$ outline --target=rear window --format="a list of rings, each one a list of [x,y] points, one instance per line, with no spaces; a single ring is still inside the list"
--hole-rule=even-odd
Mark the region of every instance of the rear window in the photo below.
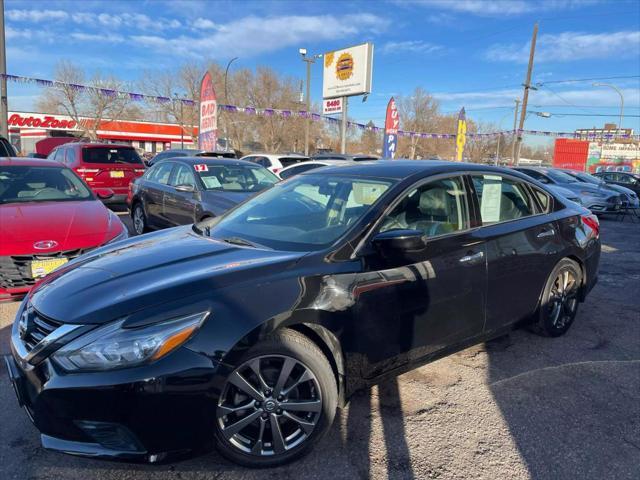
[[[124,147],[92,147],[83,149],[83,162],[87,163],[102,164],[142,164],[142,161],[135,149]]]
[[[299,163],[307,160],[306,158],[294,157],[280,157],[279,159],[283,167],[285,167]]]

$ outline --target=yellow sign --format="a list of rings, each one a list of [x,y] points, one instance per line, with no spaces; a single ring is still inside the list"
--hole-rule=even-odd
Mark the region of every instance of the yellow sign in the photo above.
[[[339,58],[336,64],[336,78],[343,81],[349,79],[353,75],[354,67],[354,60],[352,56],[348,53],[343,53]]]
[[[35,260],[31,262],[31,272],[33,278],[38,278],[43,277],[47,275],[60,266],[68,262],[67,258],[61,257],[63,258],[55,258],[43,260]]]
[[[324,62],[325,68],[327,68],[331,66],[333,62],[334,58],[334,52],[329,52],[324,55]]]
[[[467,130],[466,117],[464,108],[462,108],[458,118],[458,122],[456,140],[456,161],[462,161],[464,149],[466,142],[466,134]]]
[[[124,172],[122,171],[111,171],[110,173],[110,177],[113,178],[124,178]]]

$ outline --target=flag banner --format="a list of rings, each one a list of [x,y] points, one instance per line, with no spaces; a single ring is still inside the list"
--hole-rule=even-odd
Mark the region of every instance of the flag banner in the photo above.
[[[399,124],[399,115],[394,98],[392,96],[387,106],[384,129],[383,148],[383,158],[394,159],[397,151]]]
[[[466,143],[466,131],[467,127],[466,120],[466,116],[464,106],[460,112],[458,118],[457,126],[456,145],[456,161],[462,161],[463,157],[464,148]]]
[[[200,107],[198,139],[198,147],[203,150],[212,151],[217,150],[217,103],[216,96],[210,72],[208,70],[202,78],[200,92]]]

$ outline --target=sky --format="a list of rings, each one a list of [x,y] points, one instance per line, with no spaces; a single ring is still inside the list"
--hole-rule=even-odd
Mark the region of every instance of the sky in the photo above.
[[[419,86],[439,99],[443,113],[457,112],[463,105],[470,117],[508,129],[512,127],[514,100],[521,98],[534,22],[540,23],[532,83],[541,85],[530,94],[529,111],[552,113],[548,119],[530,113],[524,128],[537,130],[570,131],[619,121],[620,97],[613,88],[591,85],[595,82],[611,83],[620,89],[624,97],[625,117],[622,124],[640,133],[640,0],[508,0],[248,1],[163,0],[95,1],[27,1],[5,0],[7,73],[51,79],[56,63],[65,58],[83,66],[89,75],[95,70],[133,82],[146,70],[163,71],[184,62],[214,60],[222,64],[238,56],[231,68],[252,68],[266,64],[284,75],[302,79],[307,74],[297,49],[304,47],[313,55],[369,41],[374,44],[373,91],[364,104],[361,97],[351,97],[349,114],[359,122],[383,126],[386,104],[391,96],[409,96]],[[39,87],[9,84],[9,109],[29,112],[40,92]],[[322,67],[317,63],[312,69],[312,100],[319,103],[322,93]]]

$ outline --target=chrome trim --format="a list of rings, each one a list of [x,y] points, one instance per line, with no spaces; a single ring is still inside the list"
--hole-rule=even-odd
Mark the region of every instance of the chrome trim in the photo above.
[[[66,440],[43,434],[41,434],[41,444],[45,449],[77,456],[96,458],[128,460],[135,460],[150,461],[151,459],[147,458],[147,451],[142,451],[138,452],[124,451],[106,448],[97,443],[81,442]]]

